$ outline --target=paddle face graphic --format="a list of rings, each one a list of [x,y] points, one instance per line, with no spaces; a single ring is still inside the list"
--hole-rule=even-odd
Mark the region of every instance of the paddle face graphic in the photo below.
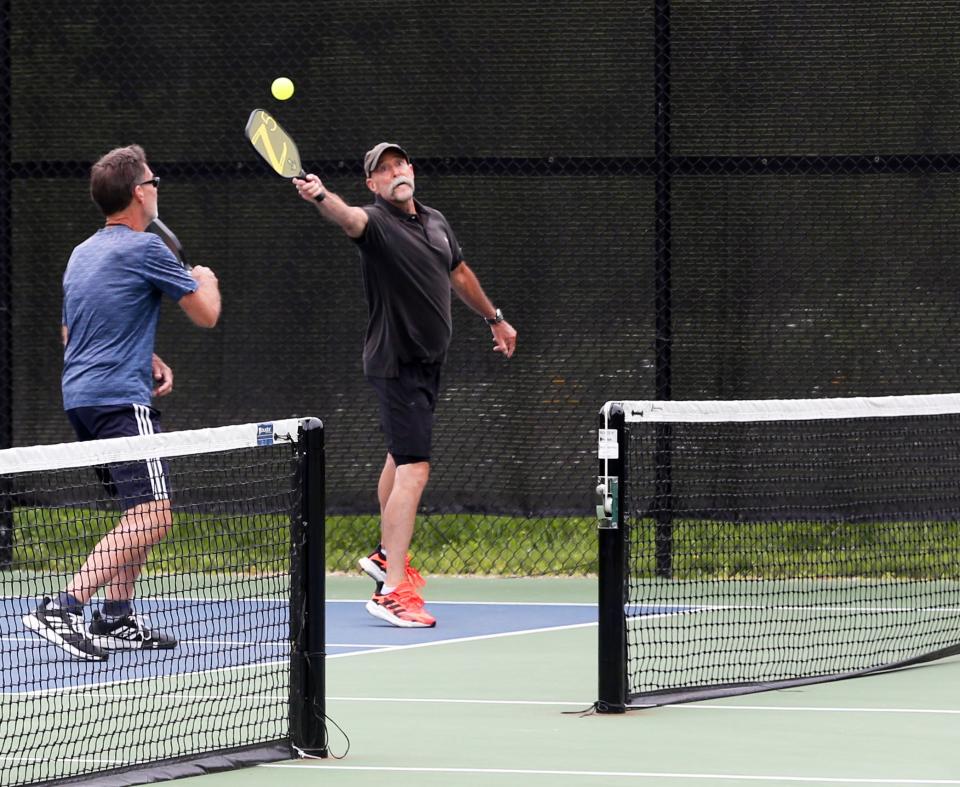
[[[256,109],[251,112],[245,128],[245,135],[257,152],[275,172],[285,178],[303,177],[304,173],[296,144],[274,117],[264,110]]]

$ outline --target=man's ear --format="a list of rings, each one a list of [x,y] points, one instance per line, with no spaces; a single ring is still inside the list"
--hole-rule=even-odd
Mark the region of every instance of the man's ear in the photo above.
[[[372,192],[377,193],[377,187],[372,178],[367,178],[366,181],[367,188]]]

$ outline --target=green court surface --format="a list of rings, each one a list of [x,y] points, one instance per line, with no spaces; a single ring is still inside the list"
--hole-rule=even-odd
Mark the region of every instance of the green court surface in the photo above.
[[[343,759],[299,760],[186,779],[179,783],[201,787],[276,784],[292,787],[304,785],[456,785],[494,787],[638,783],[647,785],[868,784],[960,784],[960,658],[880,675],[698,703],[631,711],[624,715],[586,714],[596,696],[596,625],[581,625],[331,656],[327,661],[328,714],[350,738],[350,750]],[[489,602],[594,603],[596,592],[593,579],[481,579],[433,578],[426,589],[427,602],[452,601]],[[364,599],[372,588],[365,578],[329,577],[329,599]],[[347,745],[342,733],[331,727],[331,753],[342,756]]]

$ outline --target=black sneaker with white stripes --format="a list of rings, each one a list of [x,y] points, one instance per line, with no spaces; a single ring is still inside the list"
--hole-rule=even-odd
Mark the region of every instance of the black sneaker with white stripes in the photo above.
[[[74,613],[53,603],[50,598],[46,597],[38,608],[22,617],[22,621],[28,628],[73,656],[80,659],[91,661],[105,661],[109,655],[89,639],[83,631],[83,613]]]
[[[123,650],[144,650],[171,649],[177,646],[177,640],[148,627],[146,619],[133,613],[121,617],[110,619],[104,617],[98,612],[94,612],[88,631],[90,638],[96,646],[108,651]]]

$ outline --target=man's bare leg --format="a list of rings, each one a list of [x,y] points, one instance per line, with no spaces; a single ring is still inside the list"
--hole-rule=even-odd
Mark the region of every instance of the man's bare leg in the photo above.
[[[384,585],[394,588],[406,579],[406,559],[413,536],[416,515],[423,492],[429,479],[430,465],[427,461],[398,465],[393,464],[392,457],[388,457],[378,487],[378,493],[389,492],[381,498],[381,542],[387,557],[387,575]]]
[[[129,600],[133,598],[135,585],[152,547],[166,536],[172,525],[172,516],[169,500],[144,502],[125,511],[117,525],[99,541],[68,585],[65,592],[84,604],[102,587],[106,587],[107,600]]]

